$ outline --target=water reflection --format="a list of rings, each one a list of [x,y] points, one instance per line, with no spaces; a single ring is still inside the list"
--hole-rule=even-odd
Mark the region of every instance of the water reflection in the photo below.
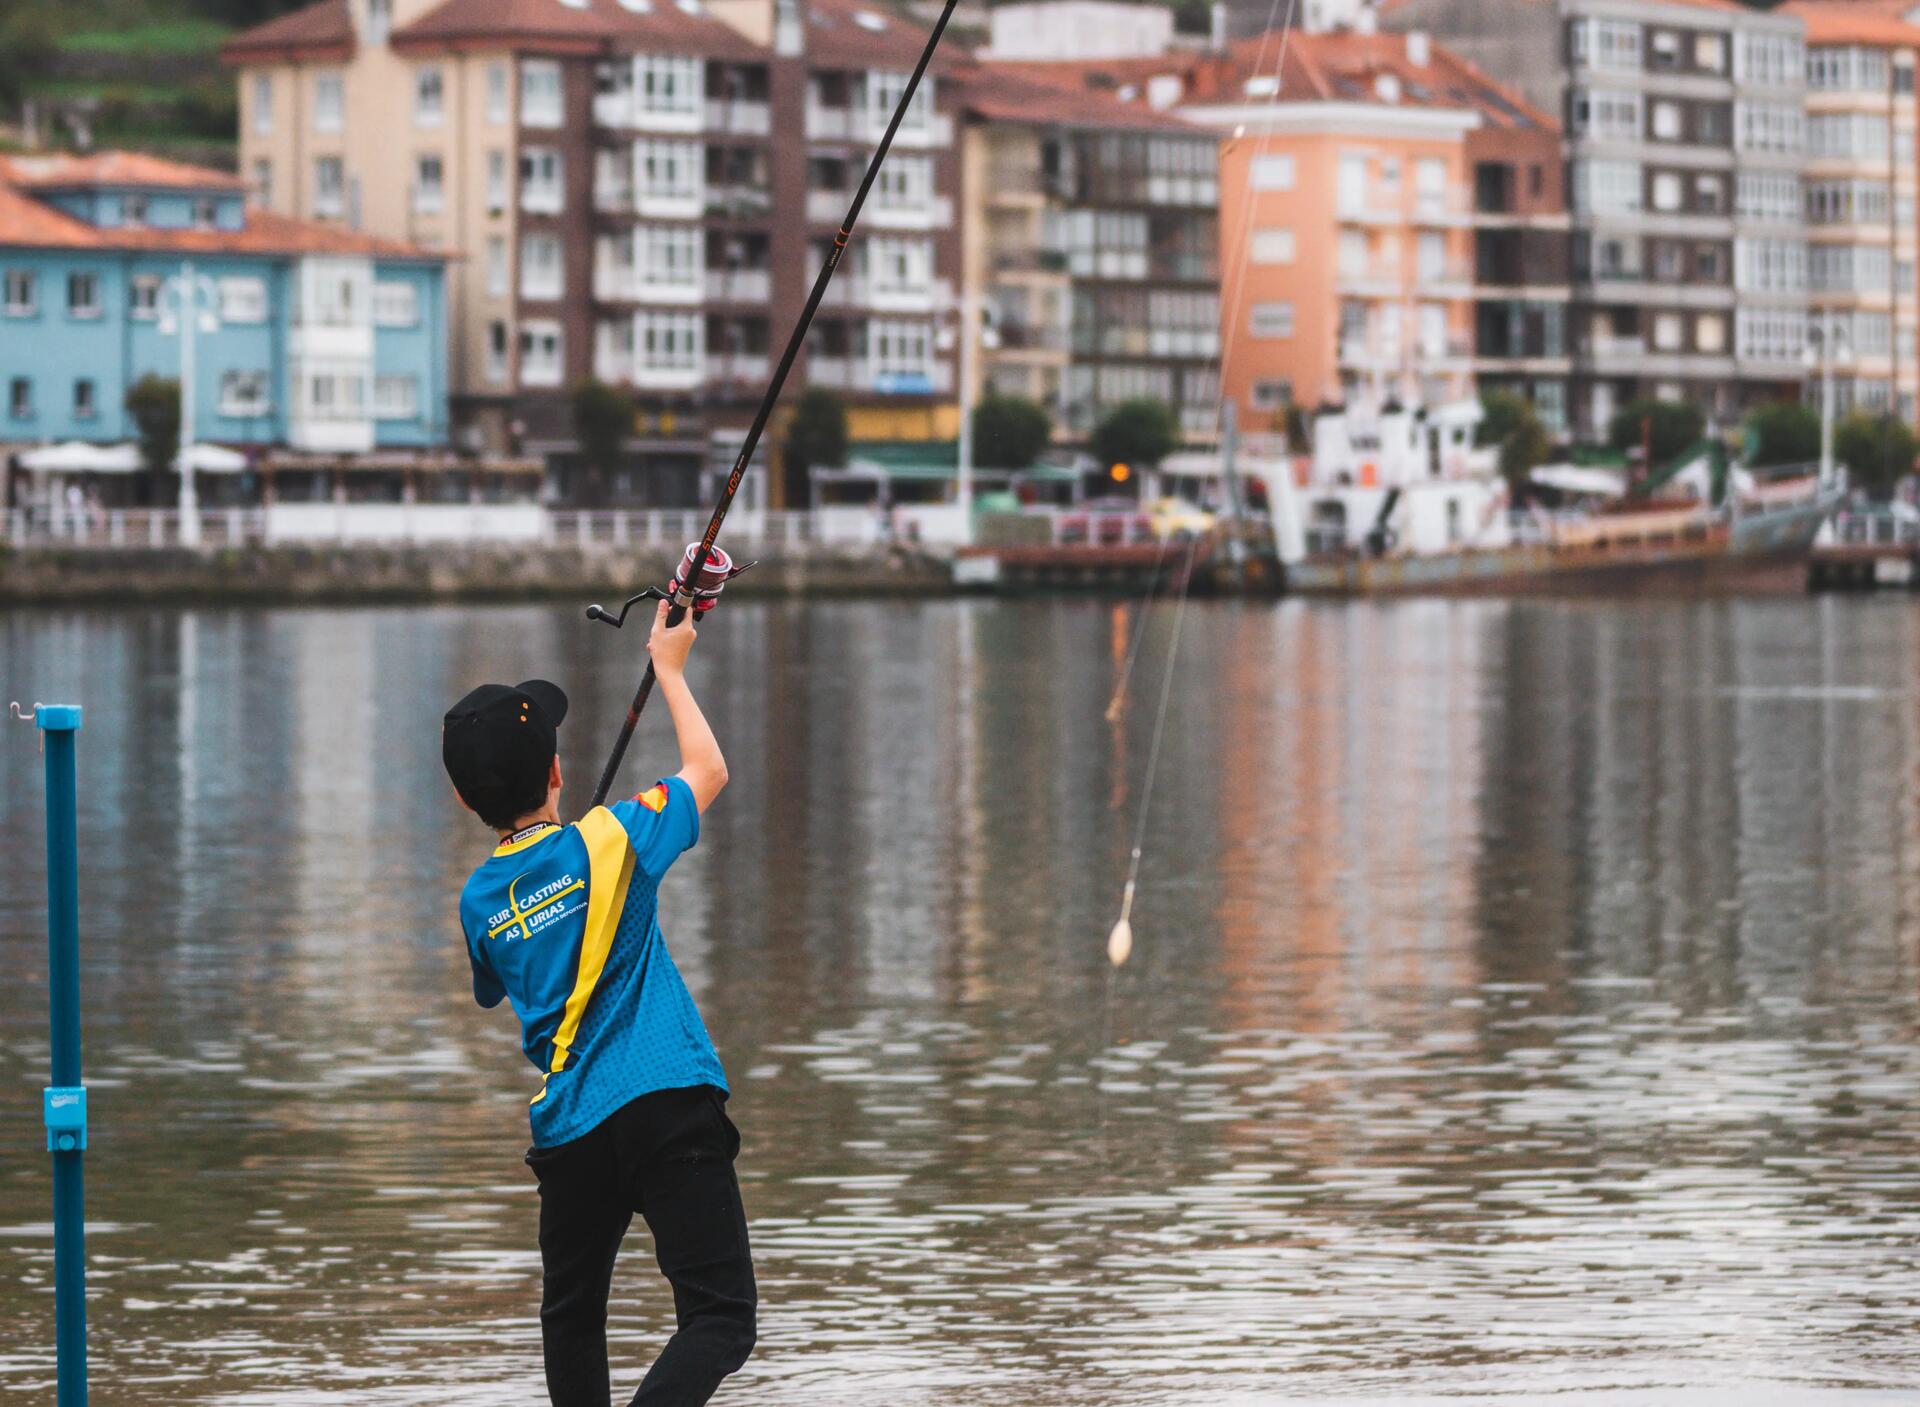
[[[1920,1028],[1915,1015],[1917,619],[1902,601],[1193,607],[1155,796],[1131,966],[1113,979],[1102,954],[1124,871],[1171,613],[1096,602],[734,605],[703,634],[699,675],[736,782],[669,886],[669,936],[734,1074],[767,1309],[761,1354],[734,1395],[751,1402],[1106,1404],[1478,1395],[1696,1404],[1897,1395],[1920,1373]],[[96,1400],[102,1403],[468,1404],[539,1398],[531,1195],[519,1158],[529,1084],[508,1026],[470,1008],[448,900],[485,838],[447,799],[431,737],[441,708],[476,678],[553,674],[575,695],[563,762],[583,794],[632,684],[637,642],[586,631],[570,609],[445,609],[0,615],[0,673],[9,696],[82,699],[86,1048],[98,1123],[92,1167]],[[51,1371],[51,1269],[36,1090],[44,1075],[37,758],[22,728],[0,747],[1,836],[17,860],[0,881],[0,1058],[0,1389],[43,1392]],[[625,1270],[613,1330],[637,1361],[668,1320],[640,1253]],[[648,720],[629,781],[670,765],[664,716]],[[1135,641],[1142,661],[1112,719],[1107,707]]]

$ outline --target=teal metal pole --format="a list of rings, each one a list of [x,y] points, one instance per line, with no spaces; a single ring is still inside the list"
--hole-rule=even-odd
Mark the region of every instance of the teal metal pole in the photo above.
[[[44,1119],[54,1178],[55,1277],[58,1407],[87,1407],[87,1385],[84,1235],[84,1151],[87,1145],[86,1092],[83,1085],[80,1035],[76,743],[83,710],[75,705],[39,705],[34,712],[44,751],[47,826],[51,1043],[51,1086],[44,1091]]]

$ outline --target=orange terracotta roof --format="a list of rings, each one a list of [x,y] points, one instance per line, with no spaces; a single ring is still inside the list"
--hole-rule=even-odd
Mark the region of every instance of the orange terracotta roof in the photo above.
[[[1110,94],[1011,72],[996,64],[978,64],[954,75],[962,85],[962,101],[967,113],[992,121],[1070,127],[1103,127],[1176,131],[1199,136],[1208,136],[1206,130],[1171,114],[1120,101]]]
[[[647,10],[630,9],[616,0],[579,0],[579,4],[552,0],[448,0],[391,34],[392,47],[403,52],[481,45],[526,47],[551,52],[591,53],[607,49],[680,52],[720,58],[765,57],[766,51],[696,4],[684,9],[678,0],[651,0]]]
[[[1848,3],[1817,3],[1813,0],[1790,0],[1775,12],[1800,18],[1805,26],[1807,43],[1811,45],[1853,45],[1920,48],[1920,27],[1907,23],[1902,17],[1910,6],[1904,3],[1886,6],[1852,0]]]
[[[0,156],[0,179],[26,190],[50,190],[95,187],[227,191],[244,190],[244,183],[231,173],[128,151],[110,151],[86,154],[68,153]]]
[[[244,228],[238,230],[135,227],[98,227],[71,215],[31,193],[33,188],[14,179],[16,169],[36,158],[0,157],[0,246],[217,255],[297,256],[330,254],[413,260],[446,260],[444,252],[329,225],[303,221],[255,209],[247,210]],[[64,188],[72,182],[56,182],[47,188]]]
[[[351,56],[356,42],[347,0],[320,0],[314,3],[245,30],[228,38],[218,50],[222,61],[232,64],[276,58],[344,59]]]
[[[1466,110],[1476,113],[1487,126],[1558,131],[1555,118],[1442,45],[1429,41],[1429,61],[1420,65],[1408,57],[1406,34],[1341,32],[1313,34],[1292,33],[1283,46],[1270,36],[1236,40],[1222,53],[1171,53],[1163,57],[1078,61],[994,61],[1001,71],[1056,85],[1103,91],[1128,104],[1143,105],[1149,81],[1158,77],[1177,76],[1183,85],[1179,104],[1256,104],[1270,100],[1266,91],[1249,92],[1248,82],[1280,74],[1279,102],[1332,101],[1439,110]],[[1383,74],[1397,79],[1398,96],[1391,104],[1379,94],[1376,80]]]
[[[931,22],[906,17],[882,4],[851,0],[808,0],[805,11],[807,23],[806,55],[811,68],[832,69],[910,71],[917,62],[931,32]],[[968,57],[949,39],[944,39],[930,66],[937,72],[949,71],[968,62]]]

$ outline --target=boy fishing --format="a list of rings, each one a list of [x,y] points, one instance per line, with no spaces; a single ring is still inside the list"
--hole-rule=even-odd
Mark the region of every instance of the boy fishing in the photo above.
[[[707,1032],[667,950],[658,920],[657,886],[675,859],[697,841],[700,817],[728,781],[722,752],[686,683],[683,669],[696,636],[693,612],[671,628],[662,601],[648,642],[654,673],[671,715],[683,765],[677,774],[562,827],[556,731],[568,711],[565,693],[545,680],[477,687],[444,715],[442,758],[462,802],[498,833],[499,845],[467,882],[459,903],[476,1000],[486,1009],[508,998],[521,1025],[522,1049],[543,1075],[529,1108],[534,1144],[525,1157],[539,1183],[543,1289],[540,1316],[547,1384],[554,1407],[608,1407],[611,1397],[605,1321],[615,1258],[635,1212],[652,1229],[658,1266],[673,1288],[678,1327],[632,1399],[633,1407],[698,1407],[745,1361],[754,1343],[757,1298],[744,1213],[733,1165],[740,1137],[724,1111],[727,1082]]]

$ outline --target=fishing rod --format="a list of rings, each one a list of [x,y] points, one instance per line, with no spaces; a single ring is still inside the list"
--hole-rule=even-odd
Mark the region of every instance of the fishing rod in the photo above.
[[[867,167],[769,383],[700,543],[690,544],[667,589],[651,588],[627,600],[616,614],[596,604],[587,607],[587,619],[620,627],[633,606],[641,600],[669,600],[667,624],[677,626],[690,610],[702,616],[717,603],[723,585],[755,563],[735,566],[728,555],[714,544],[818,308],[849,241],[867,197],[958,2],[947,0],[936,22]],[[655,683],[655,670],[650,659],[591,800],[594,807],[604,803]]]

